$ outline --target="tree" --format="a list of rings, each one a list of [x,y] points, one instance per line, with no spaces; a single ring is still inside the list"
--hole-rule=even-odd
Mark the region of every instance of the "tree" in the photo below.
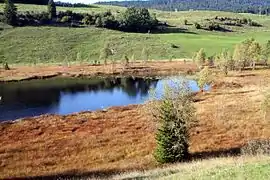
[[[245,66],[244,59],[244,55],[243,46],[241,44],[237,44],[235,47],[233,57],[234,63],[235,61],[235,66],[240,70],[238,71],[242,71],[242,70]]]
[[[261,54],[262,53],[261,57],[265,64],[266,65],[268,65],[268,62],[270,58],[270,40],[268,40],[268,41],[262,48]]]
[[[148,61],[149,57],[149,53],[147,49],[145,48],[143,48],[141,55],[142,53],[142,60],[146,63]]]
[[[195,60],[198,66],[200,67],[205,64],[206,57],[206,53],[205,53],[203,48],[201,48],[196,55],[196,56]]]
[[[106,63],[107,65],[107,60],[109,56],[113,55],[112,51],[109,47],[109,44],[106,43],[102,49],[101,48],[100,55],[100,60],[103,60],[105,65]]]
[[[261,109],[263,112],[265,121],[267,119],[270,112],[270,90],[268,90],[264,95],[264,97],[261,105]]]
[[[156,18],[151,16],[147,8],[140,8],[130,7],[132,8],[127,8],[127,9],[122,15],[120,22],[120,29],[127,31],[136,32],[147,32],[157,26],[158,22]]]
[[[103,25],[102,18],[99,16],[98,16],[95,22],[95,26],[98,27],[103,27]]]
[[[198,81],[198,85],[201,91],[203,91],[203,88],[206,87],[204,86],[209,84],[212,83],[212,74],[208,66],[204,67],[199,73]]]
[[[157,146],[155,151],[154,156],[157,161],[161,163],[171,163],[183,161],[189,158],[189,154],[188,150],[189,144],[189,130],[192,125],[196,122],[194,117],[195,111],[193,104],[191,92],[186,83],[182,83],[176,82],[177,83],[165,85],[165,91],[163,95],[158,100],[154,99],[148,103],[148,109],[154,120],[158,122],[159,125],[156,134],[156,138]]]
[[[49,19],[52,19],[56,17],[56,6],[53,0],[49,0],[48,3],[48,9]]]
[[[16,25],[17,15],[17,8],[14,4],[12,0],[5,0],[4,13],[4,22],[10,25]]]
[[[186,18],[184,21],[184,25],[188,25],[188,20]]]
[[[249,49],[249,53],[252,64],[253,69],[255,69],[256,62],[260,61],[261,57],[261,47],[259,43],[255,41],[253,41],[250,45]]]

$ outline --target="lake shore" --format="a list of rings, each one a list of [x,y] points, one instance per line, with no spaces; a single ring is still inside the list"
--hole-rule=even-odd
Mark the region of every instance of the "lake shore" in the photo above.
[[[0,69],[0,82],[13,82],[29,80],[38,79],[45,79],[57,77],[80,77],[115,76],[138,76],[136,77],[146,76],[173,75],[181,73],[193,72],[197,70],[197,68],[195,64],[189,61],[178,60],[170,62],[166,61],[159,61],[143,63],[141,62],[130,63],[126,66],[118,63],[113,65],[112,64],[102,65],[77,64],[67,65],[44,65],[28,66],[18,65],[10,66],[10,70]]]
[[[85,112],[64,116],[56,115],[46,115],[30,118],[26,118],[11,122],[0,123],[0,178],[15,177],[23,177],[60,176],[82,174],[87,174],[97,176],[108,175],[119,172],[132,170],[149,169],[159,166],[155,161],[152,155],[155,145],[155,134],[156,124],[146,115],[144,105],[132,105],[123,107],[113,107],[103,111]],[[228,155],[235,155],[239,154],[241,146],[251,139],[270,139],[270,122],[263,119],[263,115],[260,109],[260,104],[263,98],[261,93],[263,89],[269,88],[270,80],[270,74],[269,70],[259,70],[257,71],[248,71],[240,73],[234,72],[230,72],[228,77],[216,77],[211,92],[197,94],[195,105],[197,112],[198,125],[191,129],[190,150],[194,159],[220,155],[224,153]]]

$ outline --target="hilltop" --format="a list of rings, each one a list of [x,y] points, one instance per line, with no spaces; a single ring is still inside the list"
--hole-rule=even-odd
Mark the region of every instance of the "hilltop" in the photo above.
[[[241,1],[237,0],[229,0],[231,1],[225,0],[199,0],[201,1],[195,0],[156,0],[140,1],[136,0],[138,1],[119,1],[101,2],[97,4],[102,4],[122,6],[128,7],[132,6],[139,7],[153,8],[163,10],[173,11],[176,9],[180,11],[191,10],[208,10],[225,11],[240,12],[244,12],[260,14],[269,14],[270,12],[270,2],[267,0],[245,0]]]

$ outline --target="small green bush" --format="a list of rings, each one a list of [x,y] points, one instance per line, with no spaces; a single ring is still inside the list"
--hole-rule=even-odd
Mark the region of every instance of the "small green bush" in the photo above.
[[[71,22],[71,17],[69,16],[63,16],[61,20],[62,24],[63,23]]]
[[[241,148],[241,153],[245,155],[262,155],[260,154],[270,155],[270,140],[268,139],[264,140],[252,140],[250,141],[245,145]]]
[[[192,99],[191,92],[186,83],[182,83],[176,82],[176,83],[165,86],[165,92],[159,100],[155,99],[148,103],[148,108],[154,120],[158,121],[159,125],[156,135],[157,147],[155,151],[154,156],[157,161],[161,163],[171,163],[183,161],[189,158],[188,146],[189,148],[189,130],[192,125],[196,122],[194,116],[195,110]]]
[[[205,66],[199,73],[198,78],[198,82],[197,82],[199,87],[201,90],[202,92],[205,85],[210,85],[208,84],[212,83],[212,73],[208,66]]]
[[[10,70],[10,68],[7,62],[6,61],[3,65],[4,70]]]
[[[196,22],[194,25],[196,29],[201,29],[201,25],[200,24]]]

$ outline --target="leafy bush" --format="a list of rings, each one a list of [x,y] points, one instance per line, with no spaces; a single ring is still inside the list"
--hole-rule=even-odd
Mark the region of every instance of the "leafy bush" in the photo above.
[[[211,31],[216,30],[214,31],[219,31],[221,29],[220,25],[214,22],[212,22],[208,24],[208,29]]]
[[[178,48],[180,47],[174,44],[171,44],[171,48]]]
[[[130,7],[132,8],[128,8],[125,12],[124,11],[121,15],[119,22],[119,28],[124,31],[135,32],[148,32],[148,31],[156,28],[158,24],[158,19],[157,21],[156,17],[152,17],[149,12],[148,9],[144,8],[140,8]]]
[[[261,105],[261,109],[263,113],[264,117],[265,120],[269,119],[270,117],[270,91],[268,90],[269,92],[267,92],[264,94],[264,98]],[[268,117],[269,115],[269,118]]]
[[[10,70],[10,68],[7,62],[6,61],[3,65],[4,70]]]
[[[206,57],[206,53],[205,53],[203,48],[201,48],[197,53],[195,59],[196,64],[200,67],[205,64]]]
[[[196,22],[194,25],[196,29],[201,29],[201,25],[200,24]]]
[[[168,84],[164,89],[165,91],[163,95],[157,101],[156,97],[148,103],[148,108],[147,108],[150,113],[152,118],[160,124],[156,133],[156,138],[157,146],[155,151],[154,156],[157,161],[161,163],[171,163],[183,161],[189,158],[188,146],[189,148],[189,130],[192,125],[196,122],[194,117],[195,111],[190,90],[185,82],[180,83],[178,82]]]
[[[206,86],[204,85],[210,85],[208,84],[212,83],[212,73],[207,65],[206,67],[205,67],[199,72],[198,81],[197,80],[198,85],[201,90],[202,91],[204,90],[202,89]]]
[[[270,140],[252,140],[250,141],[246,144],[246,145],[241,148],[241,150],[242,154],[249,155],[258,155],[263,154],[270,155]]]
[[[71,17],[69,16],[65,16],[61,18],[61,22],[64,23],[71,22]]]

